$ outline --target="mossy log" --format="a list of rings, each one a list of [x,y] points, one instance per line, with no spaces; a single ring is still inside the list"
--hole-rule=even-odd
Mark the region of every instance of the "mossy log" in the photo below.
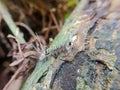
[[[45,60],[37,63],[36,67],[32,74],[31,75],[27,80],[23,86],[22,90],[33,90],[31,89],[40,90],[119,90],[120,88],[120,60],[120,32],[120,27],[119,29],[120,23],[119,16],[115,16],[114,19],[111,15],[115,12],[109,12],[111,8],[110,5],[108,9],[109,10],[103,10],[107,13],[105,13],[100,17],[96,21],[92,27],[93,28],[90,27],[88,31],[84,34],[78,33],[79,39],[83,39],[83,42],[79,43],[78,43],[80,47],[84,47],[84,49],[78,50],[76,54],[74,56],[72,61],[70,60],[63,61],[59,58],[55,59],[52,55]],[[94,8],[94,4],[96,7],[100,7],[100,3],[99,0],[98,1],[98,3],[88,4],[88,0],[83,0],[81,1],[86,1],[82,7],[80,2],[66,22],[62,30],[58,36],[57,34],[57,36],[50,47],[51,47],[55,44],[60,44],[57,40],[61,38],[61,42],[63,38],[63,33],[67,31],[64,31],[69,28],[73,23],[69,25],[69,22],[77,20],[76,16],[77,17],[82,16],[83,11],[85,10],[85,13],[89,8],[89,10]],[[83,28],[76,28],[81,32],[85,32],[81,30],[85,30],[87,26]],[[114,4],[113,1],[107,1],[111,6]],[[85,24],[86,24],[86,21],[81,22]],[[109,4],[103,4],[102,2],[102,5],[107,5]],[[117,14],[120,14],[120,12],[117,12]],[[83,35],[83,37],[80,36]],[[116,1],[118,0],[113,0]],[[74,20],[72,19],[75,18]]]

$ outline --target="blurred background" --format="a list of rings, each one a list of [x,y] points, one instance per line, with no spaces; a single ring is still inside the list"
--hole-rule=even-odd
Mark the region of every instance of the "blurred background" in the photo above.
[[[70,13],[74,8],[76,5],[78,1],[79,0],[1,0],[0,2],[4,7],[0,9],[0,12],[7,10],[9,15],[7,16],[11,15],[11,19],[13,20],[15,25],[19,28],[26,42],[28,42],[33,39],[34,35],[37,35],[42,42],[47,46],[51,43],[51,41],[60,31],[64,23],[65,19],[69,17]],[[19,65],[12,65],[15,67],[10,67],[9,65],[14,61],[12,60],[18,58],[18,56],[16,56],[18,51],[18,47],[17,46],[18,44],[11,36],[12,40],[6,36],[10,35],[14,35],[5,20],[4,15],[1,15],[0,13],[0,90],[4,87],[13,74],[16,72],[19,67]],[[33,67],[35,67],[31,65],[27,68]],[[10,20],[9,19],[8,16],[6,19]],[[23,46],[26,45],[26,43],[24,43]],[[23,48],[22,50],[24,51]]]

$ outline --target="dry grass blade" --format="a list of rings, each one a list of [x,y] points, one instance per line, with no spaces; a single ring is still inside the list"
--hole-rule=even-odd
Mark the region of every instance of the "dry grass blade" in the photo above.
[[[7,9],[2,2],[1,0],[0,2],[0,13],[7,24],[11,31],[20,42],[24,43],[25,41],[22,35],[22,34],[19,29],[15,24],[11,16],[7,10]]]
[[[50,13],[53,20],[56,25],[58,32],[60,31],[60,28],[56,19],[53,13],[54,10],[50,10]]]
[[[27,25],[21,22],[16,22],[16,25],[24,27],[34,38],[36,37],[32,29]]]
[[[18,81],[19,77],[24,77],[24,75],[27,71],[29,69],[25,68],[28,67],[28,61],[29,63],[31,59],[32,60],[38,59],[39,55],[40,54],[45,51],[44,45],[45,47],[45,42],[42,37],[41,39],[39,36],[35,36],[31,41],[27,43],[21,44],[20,43],[17,39],[17,38],[11,35],[8,35],[9,40],[10,39],[14,39],[15,40],[17,44],[15,45],[17,46],[16,49],[14,47],[15,51],[14,49],[12,55],[11,53],[12,57],[16,60],[14,61],[10,64],[10,66],[14,66],[18,65],[19,67],[18,69],[6,85],[3,90],[8,90],[12,87],[12,83],[14,83]],[[22,81],[20,81],[18,85],[21,86],[20,83],[22,84]],[[23,73],[22,75],[18,75],[21,73]],[[33,48],[33,43],[35,44]],[[34,48],[35,46],[36,50]],[[18,76],[18,80],[17,78]],[[39,51],[36,51],[37,50]]]
[[[9,86],[11,88],[11,85],[14,80],[16,80],[16,79],[19,73],[23,70],[28,62],[28,60],[25,60],[24,63],[18,68],[18,70],[15,72],[15,74],[12,76],[12,78],[10,79],[9,82],[5,85],[5,87],[3,88],[3,90],[9,90]],[[21,84],[20,87],[18,87],[20,90]],[[14,90],[14,87],[12,88]],[[22,83],[21,83],[22,84]]]

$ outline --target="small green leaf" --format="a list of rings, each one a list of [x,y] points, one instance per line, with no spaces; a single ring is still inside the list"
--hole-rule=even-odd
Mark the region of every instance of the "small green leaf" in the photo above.
[[[67,4],[68,7],[71,7],[75,5],[76,3],[77,5],[78,0],[69,0]]]
[[[67,19],[70,15],[71,14],[68,13],[64,14],[64,19]]]

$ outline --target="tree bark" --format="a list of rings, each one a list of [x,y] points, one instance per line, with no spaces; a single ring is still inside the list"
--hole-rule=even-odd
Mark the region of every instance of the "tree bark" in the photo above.
[[[30,89],[35,88],[39,90],[89,90],[119,90],[120,88],[120,64],[120,54],[119,56],[120,50],[120,30],[119,26],[120,26],[119,16],[120,12],[118,11],[114,11],[117,9],[114,7],[120,7],[120,5],[115,6],[115,2],[120,2],[120,1],[116,0],[112,1],[107,0],[111,5],[104,15],[95,22],[93,27],[89,29],[87,33],[86,34],[86,39],[85,39],[83,44],[85,48],[86,49],[77,52],[72,61],[71,60],[65,61],[61,61],[58,57],[56,61],[52,57],[48,57],[47,61],[42,62],[38,62],[38,63],[35,69],[24,85],[22,89],[22,90],[26,90]],[[79,10],[83,13],[83,10],[87,11],[88,7],[85,7],[81,9],[79,9],[81,4],[78,4],[77,8],[75,9],[70,17],[66,22],[65,25],[69,24],[70,21],[78,15],[80,15],[76,13],[80,13]],[[90,4],[89,6],[93,8],[94,8],[94,5],[98,5],[97,7],[99,7],[104,4],[99,5],[101,2],[101,0],[100,1],[98,0],[98,4]],[[47,70],[47,75],[43,77],[45,78],[43,82],[41,84],[39,81],[43,76],[43,72],[44,74]],[[60,33],[57,37],[62,38],[62,37]],[[86,24],[86,21],[82,22]],[[65,26],[64,28],[63,26],[63,32],[64,30]],[[84,4],[87,5],[87,3]],[[115,15],[114,17],[112,16]]]

